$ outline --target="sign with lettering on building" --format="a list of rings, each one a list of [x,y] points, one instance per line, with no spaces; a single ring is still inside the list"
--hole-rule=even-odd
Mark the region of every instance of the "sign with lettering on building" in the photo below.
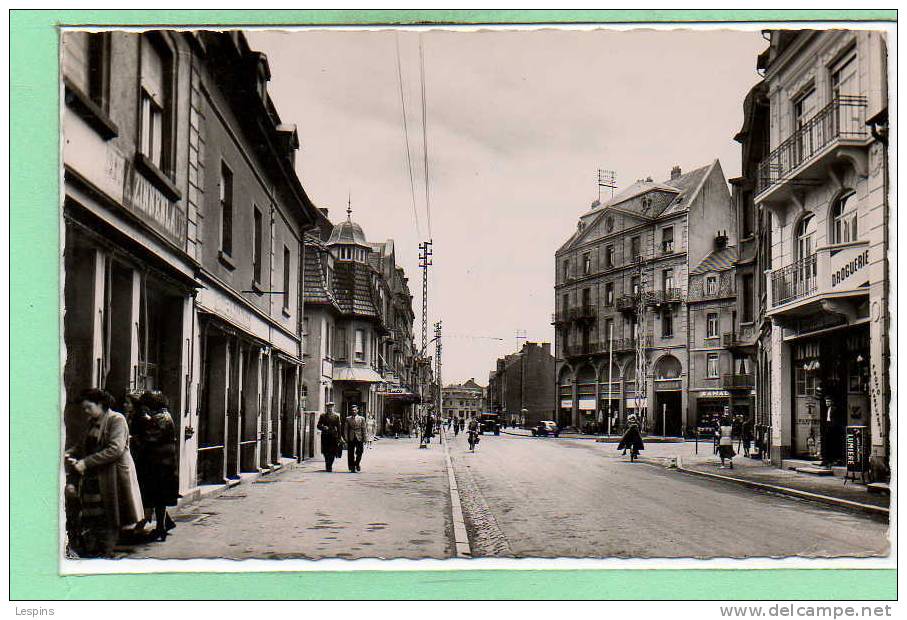
[[[832,291],[841,290],[848,290],[858,288],[869,281],[869,250],[867,244],[861,244],[857,246],[842,248],[830,256],[830,272],[828,285]]]

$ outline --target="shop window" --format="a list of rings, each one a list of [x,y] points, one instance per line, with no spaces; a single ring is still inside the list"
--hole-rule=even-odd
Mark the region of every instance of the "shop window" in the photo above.
[[[797,396],[807,396],[814,397],[817,380],[816,376],[810,366],[816,362],[808,362],[797,366],[795,372],[795,388]]]
[[[706,318],[707,328],[706,334],[706,338],[717,338],[719,335],[719,315],[716,313],[708,313]]]
[[[846,243],[857,240],[858,236],[857,227],[857,212],[852,199],[854,192],[850,191],[839,198],[835,201],[832,208],[833,242],[837,244]]]
[[[706,374],[707,378],[719,378],[719,355],[716,353],[710,353],[707,357],[707,370]]]

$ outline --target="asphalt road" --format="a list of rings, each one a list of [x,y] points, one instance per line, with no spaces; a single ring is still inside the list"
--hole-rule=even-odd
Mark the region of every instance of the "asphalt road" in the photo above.
[[[884,555],[888,553],[887,524],[875,518],[773,494],[762,493],[735,484],[704,479],[622,457],[614,445],[582,440],[483,435],[476,452],[470,454],[463,433],[448,443],[475,556],[554,557],[770,557],[802,556],[819,557]]]

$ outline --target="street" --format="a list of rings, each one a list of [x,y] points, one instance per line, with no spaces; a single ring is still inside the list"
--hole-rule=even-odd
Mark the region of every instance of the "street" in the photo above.
[[[468,452],[465,435],[449,436],[448,448],[455,474],[473,557],[777,557],[793,555],[816,557],[880,555],[887,553],[886,525],[882,520],[805,501],[763,493],[729,483],[701,479],[644,462],[631,463],[611,445],[582,440],[483,435],[475,453]],[[205,499],[182,510],[172,536],[165,543],[151,543],[131,550],[130,557],[173,558],[443,558],[454,556],[452,513],[444,447],[436,441],[422,451],[414,439],[381,439],[365,452],[362,473],[349,474],[343,460],[331,475],[323,472],[323,460],[315,458],[292,470],[238,486],[218,498]],[[652,443],[644,454],[656,454],[664,447]]]

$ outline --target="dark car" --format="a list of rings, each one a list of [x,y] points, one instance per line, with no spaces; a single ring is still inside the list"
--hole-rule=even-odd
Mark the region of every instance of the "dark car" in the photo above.
[[[484,412],[480,414],[480,432],[491,432],[499,436],[501,428],[500,419],[498,414],[493,412]]]
[[[537,437],[546,436],[551,436],[558,437],[560,430],[556,423],[554,421],[546,420],[541,421],[531,428],[532,435]]]

